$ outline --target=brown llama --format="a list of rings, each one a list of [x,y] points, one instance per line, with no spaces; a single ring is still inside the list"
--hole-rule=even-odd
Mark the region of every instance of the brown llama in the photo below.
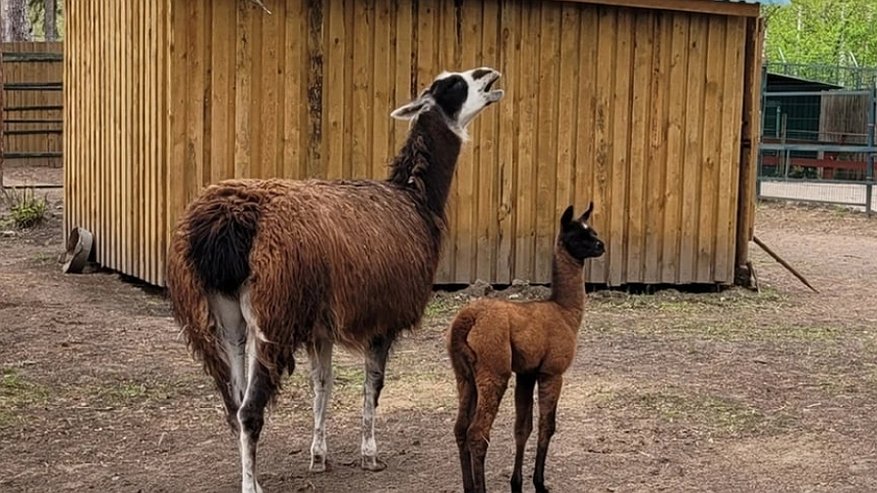
[[[390,347],[401,332],[418,325],[431,293],[446,224],[445,206],[467,126],[482,110],[501,99],[504,91],[491,89],[501,74],[487,67],[456,73],[443,72],[415,100],[392,111],[391,117],[412,121],[407,140],[391,164],[387,180],[228,180],[208,187],[186,210],[174,233],[169,254],[168,287],[175,319],[182,327],[191,351],[214,379],[226,410],[228,424],[239,435],[243,492],[261,492],[255,469],[257,443],[263,426],[265,408],[275,399],[284,372],[293,372],[295,351],[303,345],[308,350],[314,394],[314,429],[311,470],[326,470],[325,418],[332,385],[332,349],[334,342],[364,353],[365,373],[362,430],[362,467],[372,470],[380,469],[374,437],[374,421]]]
[[[489,441],[489,433],[512,372],[516,374],[515,400],[516,412],[515,431],[516,451],[511,490],[517,493],[522,491],[522,464],[525,445],[532,429],[533,393],[538,381],[539,423],[537,454],[533,480],[538,493],[548,492],[544,482],[544,468],[549,442],[555,430],[555,415],[562,384],[562,377],[574,358],[578,330],[581,323],[585,296],[583,272],[584,259],[602,256],[605,246],[587,222],[594,206],[592,202],[587,211],[574,221],[572,205],[563,213],[553,259],[551,295],[548,300],[523,303],[492,299],[477,300],[464,307],[455,318],[448,332],[447,347],[456,377],[459,399],[458,415],[455,427],[465,493],[485,493],[484,463]]]

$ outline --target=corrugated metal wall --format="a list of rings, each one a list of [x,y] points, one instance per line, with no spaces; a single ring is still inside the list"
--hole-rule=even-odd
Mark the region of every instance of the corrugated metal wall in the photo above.
[[[246,1],[170,0],[170,65],[168,86],[152,75],[152,102],[135,114],[167,116],[132,127],[133,146],[100,162],[129,164],[105,166],[93,188],[116,200],[131,201],[127,217],[110,220],[133,229],[130,237],[101,222],[101,263],[161,284],[167,228],[202,186],[226,177],[384,177],[387,160],[403,140],[408,124],[390,120],[389,111],[426,85],[441,70],[491,65],[503,71],[507,98],[481,115],[471,129],[472,141],[462,154],[451,198],[451,229],[436,282],[468,283],[478,278],[501,283],[517,278],[540,282],[549,280],[554,237],[560,212],[571,202],[582,208],[592,198],[596,203],[595,226],[606,239],[610,251],[589,270],[590,282],[635,283],[733,282],[745,39],[745,18],[555,2],[421,0],[413,4],[388,0],[266,0],[271,16]],[[167,169],[166,187],[131,198],[130,188],[102,184],[107,170],[133,167],[161,184]],[[70,52],[91,51],[115,45],[78,31],[74,21]],[[135,241],[140,262],[121,264],[104,249],[117,249],[118,238]],[[103,88],[73,85],[68,101]],[[73,5],[74,18],[92,6],[103,3],[97,0]],[[154,106],[170,87],[168,113]],[[71,76],[78,77],[83,67],[68,58]],[[99,131],[86,122],[83,137],[95,137]],[[73,176],[89,168],[71,160]],[[85,152],[87,156],[108,152],[104,147]],[[161,6],[149,6],[149,13],[161,15]],[[133,1],[126,9],[144,9]],[[147,160],[134,151],[149,151]],[[108,91],[98,99],[112,101]],[[82,215],[73,211],[70,224]]]

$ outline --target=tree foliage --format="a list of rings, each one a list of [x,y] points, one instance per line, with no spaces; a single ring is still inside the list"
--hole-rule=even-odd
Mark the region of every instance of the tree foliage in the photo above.
[[[768,60],[775,62],[839,65],[877,66],[877,0],[792,0],[792,5],[780,7],[768,7],[764,9],[766,21],[766,56]]]

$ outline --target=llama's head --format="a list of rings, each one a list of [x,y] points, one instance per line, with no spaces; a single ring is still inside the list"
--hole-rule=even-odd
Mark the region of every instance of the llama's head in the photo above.
[[[561,230],[559,236],[559,240],[565,250],[574,258],[579,261],[583,261],[588,258],[597,257],[601,256],[605,252],[604,244],[598,237],[597,232],[592,228],[588,222],[593,210],[593,202],[591,202],[587,210],[579,218],[574,218],[574,211],[572,205],[568,207],[561,217]]]
[[[502,89],[495,90],[491,88],[501,75],[498,71],[488,67],[481,67],[462,72],[444,72],[435,79],[429,88],[425,89],[416,99],[394,110],[390,115],[395,118],[405,120],[415,119],[418,115],[434,107],[440,108],[454,129],[464,132],[469,123],[483,110],[488,106],[500,100],[504,94]]]

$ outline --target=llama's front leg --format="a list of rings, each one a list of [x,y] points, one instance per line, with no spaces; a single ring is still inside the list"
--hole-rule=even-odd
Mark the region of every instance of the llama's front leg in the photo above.
[[[366,470],[373,471],[382,471],[387,465],[377,459],[377,447],[374,435],[374,423],[379,400],[384,383],[385,370],[391,341],[385,338],[377,338],[370,342],[365,361],[365,378],[363,392],[362,435],[361,450],[361,467]]]
[[[536,461],[533,479],[536,493],[549,493],[548,489],[544,483],[544,472],[549,444],[556,428],[556,409],[562,387],[562,375],[544,376],[539,378],[538,392],[539,400],[539,428]]]
[[[310,471],[315,472],[324,472],[327,468],[327,449],[325,424],[333,385],[332,353],[333,345],[329,339],[317,339],[308,349],[311,368],[311,375],[314,398],[313,405],[314,423],[313,442],[312,440]]]

